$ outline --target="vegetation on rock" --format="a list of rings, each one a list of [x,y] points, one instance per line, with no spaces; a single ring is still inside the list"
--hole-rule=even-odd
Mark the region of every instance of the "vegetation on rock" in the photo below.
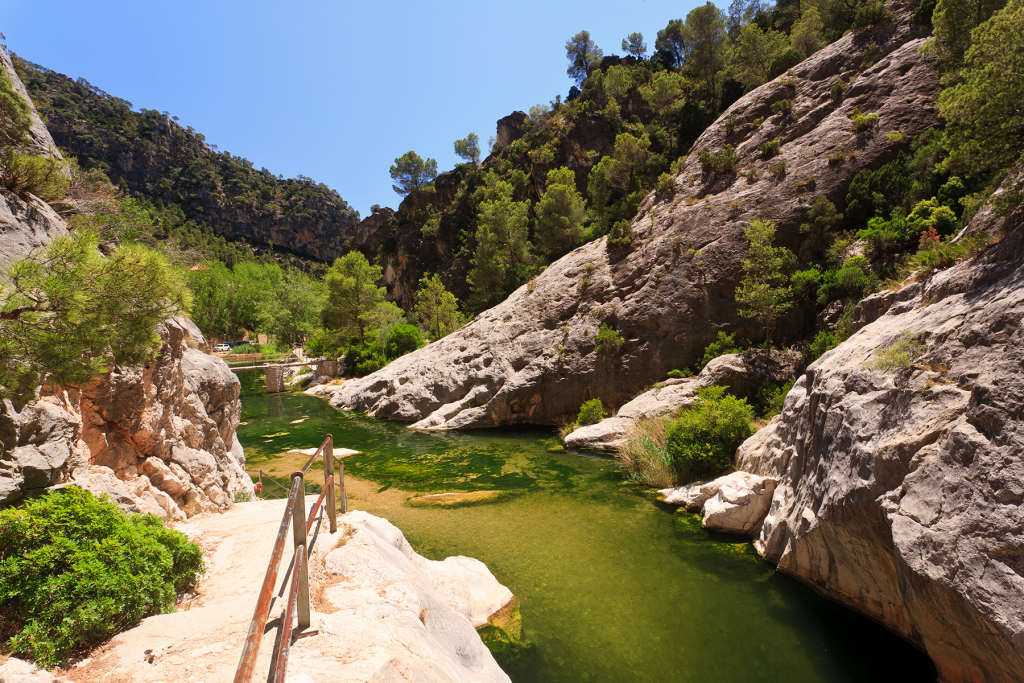
[[[152,615],[173,611],[177,596],[194,588],[205,569],[201,549],[178,531],[168,529],[153,515],[127,514],[114,505],[77,488],[71,487],[27,501],[23,506],[0,511],[0,625],[6,652],[53,668],[76,650],[102,641]]]

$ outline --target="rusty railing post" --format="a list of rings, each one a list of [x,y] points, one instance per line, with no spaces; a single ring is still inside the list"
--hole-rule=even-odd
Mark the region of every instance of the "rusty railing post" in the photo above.
[[[342,514],[346,514],[348,511],[348,506],[347,495],[345,486],[344,459],[338,461],[338,466],[339,476],[338,476],[340,488],[340,502]]]
[[[293,536],[296,553],[295,569],[299,576],[297,605],[298,625],[300,629],[308,628],[311,624],[309,593],[307,555],[304,549],[307,545],[306,522],[304,491],[304,476],[301,471],[292,474],[293,484],[296,478],[300,479],[300,484],[293,508]],[[298,552],[301,547],[303,552]]]
[[[337,532],[337,508],[335,487],[332,481],[328,488],[327,499],[327,507],[330,524],[329,529],[332,534]],[[324,465],[325,487],[330,479],[334,472],[333,437],[329,433],[326,438],[326,443],[324,451]]]

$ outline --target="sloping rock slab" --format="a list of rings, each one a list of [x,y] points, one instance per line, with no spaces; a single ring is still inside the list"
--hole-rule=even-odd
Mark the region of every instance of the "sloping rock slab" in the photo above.
[[[309,561],[309,576],[313,606],[310,634],[295,640],[290,649],[287,680],[323,683],[414,681],[421,683],[506,683],[510,682],[474,630],[514,598],[479,560],[452,556],[443,561],[430,561],[416,554],[399,530],[386,520],[355,510],[339,518],[338,533],[330,534],[326,524],[319,528]],[[205,547],[208,570],[189,609],[147,618],[138,626],[114,637],[84,668],[70,672],[76,681],[228,682],[233,679],[286,501],[257,501],[238,505],[224,514],[201,515],[178,527]],[[275,600],[259,652],[255,681],[268,672],[284,600]],[[293,540],[288,538],[275,589],[287,595],[288,566]]]
[[[737,454],[736,467],[780,480],[755,546],[784,572],[804,580],[825,595],[874,618],[928,651],[944,681],[1024,681],[1024,269],[1024,226],[1020,226],[975,261],[962,264],[897,293],[883,314],[810,366],[787,397],[781,417],[743,444]],[[885,373],[865,366],[877,350],[897,340],[903,333],[923,333],[928,352],[911,366]]]

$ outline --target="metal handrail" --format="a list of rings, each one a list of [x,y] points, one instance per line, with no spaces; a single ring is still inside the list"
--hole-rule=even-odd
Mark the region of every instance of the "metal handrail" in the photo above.
[[[307,537],[319,512],[325,508],[329,519],[331,533],[336,533],[338,504],[335,494],[333,439],[332,434],[327,434],[322,444],[302,469],[292,473],[286,506],[278,532],[234,680],[235,683],[249,683],[254,672],[261,641],[268,617],[279,566],[282,559],[289,521],[292,525],[294,548],[288,599],[283,617],[281,645],[276,664],[270,678],[271,683],[284,683],[289,649],[293,630],[292,621],[297,612],[297,624],[299,631],[308,628],[311,623],[308,571],[309,544]],[[324,461],[324,486],[307,519],[305,511],[305,474],[320,455]],[[343,461],[338,463],[342,513],[348,512],[344,483]]]

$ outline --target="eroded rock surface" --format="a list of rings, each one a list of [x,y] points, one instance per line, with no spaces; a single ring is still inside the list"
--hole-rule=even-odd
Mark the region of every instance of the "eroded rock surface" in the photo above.
[[[254,486],[244,471],[244,453],[234,433],[240,419],[239,381],[222,360],[193,348],[204,343],[200,332],[188,319],[180,318],[164,323],[159,330],[163,343],[157,358],[145,366],[117,368],[84,387],[47,386],[38,400],[18,409],[8,400],[0,408],[0,504],[55,485],[76,485],[107,496],[130,509],[157,514],[166,519],[181,519],[200,511],[222,511],[232,506],[236,494],[251,498]]]
[[[890,295],[852,337],[811,365],[787,397],[783,414],[738,449],[736,468],[779,480],[770,509],[755,545],[764,556],[824,594],[878,620],[929,652],[944,681],[1024,681],[1024,392],[1024,226],[1019,226],[974,262],[962,264]],[[928,351],[911,365],[886,372],[865,366],[879,350],[907,334],[922,334]]]
[[[664,380],[661,386],[639,395],[621,407],[614,417],[607,418],[596,424],[576,429],[564,439],[566,447],[613,450],[620,445],[629,429],[637,419],[673,414],[696,402],[696,389],[714,386],[728,387],[728,392],[740,398],[753,399],[765,383],[781,384],[796,378],[804,366],[802,354],[795,352],[753,350],[742,354],[728,354],[714,359],[695,377]]]
[[[596,396],[613,409],[623,406],[642,388],[663,379],[670,369],[692,366],[720,330],[727,329],[755,342],[764,336],[761,326],[737,314],[734,290],[742,275],[741,260],[748,255],[743,230],[753,217],[776,220],[779,243],[796,249],[801,239],[799,228],[812,202],[822,193],[841,203],[851,178],[861,169],[878,167],[892,158],[897,150],[886,141],[886,133],[901,130],[910,138],[937,123],[933,101],[939,89],[932,59],[919,51],[927,29],[909,24],[909,9],[896,9],[892,18],[830,44],[792,70],[792,86],[774,80],[741,98],[695,142],[693,151],[734,146],[739,156],[739,174],[715,180],[703,175],[697,153],[692,153],[677,176],[674,196],[647,198],[632,225],[636,236],[630,249],[609,251],[605,239],[580,247],[552,264],[529,286],[525,286],[457,332],[397,360],[370,376],[346,383],[332,398],[332,405],[435,429],[458,429],[522,423],[552,424],[561,416],[575,414],[582,401]],[[625,340],[620,357],[595,353],[595,336],[601,322],[615,327]],[[857,133],[849,116],[854,109],[880,115],[877,125]],[[771,114],[772,103],[792,98],[798,119]],[[781,140],[780,156],[763,160],[757,147],[769,139]],[[837,78],[857,77],[837,102],[828,92]],[[851,152],[841,164],[829,163],[829,155]],[[768,171],[782,159],[787,165],[779,176]],[[758,178],[747,181],[745,173],[755,166]]]
[[[331,535],[325,521],[313,543],[309,566],[312,601],[311,634],[293,641],[287,669],[288,680],[324,683],[415,681],[422,683],[507,683],[510,679],[501,670],[474,629],[513,599],[510,591],[499,583],[483,563],[469,557],[450,557],[443,561],[429,561],[415,552],[398,529],[385,520],[358,510],[340,517],[338,532]],[[232,681],[286,501],[259,501],[242,504],[221,515],[201,515],[178,527],[205,548],[208,570],[189,609],[150,617],[134,628],[116,636],[82,668],[71,672],[76,681],[123,680],[172,683]],[[254,679],[265,678],[270,668],[283,600],[274,601],[268,628],[262,639]],[[287,591],[289,555],[294,542],[288,537],[275,591]]]

